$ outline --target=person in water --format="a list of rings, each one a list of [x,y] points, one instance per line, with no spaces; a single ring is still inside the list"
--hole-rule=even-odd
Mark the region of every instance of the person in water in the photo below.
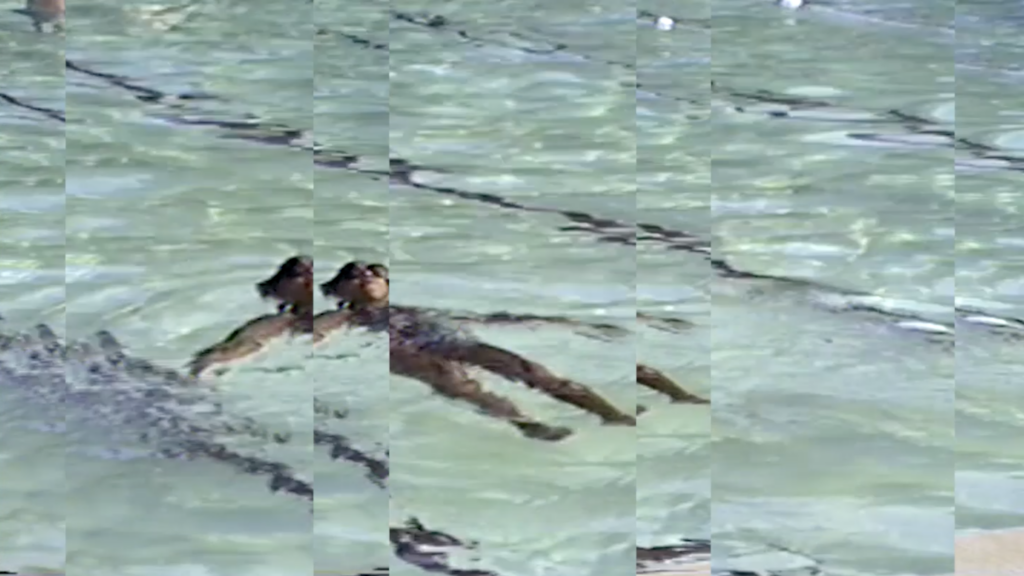
[[[328,332],[344,326],[358,326],[380,331],[387,329],[390,341],[390,372],[425,382],[442,396],[467,402],[485,414],[509,422],[527,437],[551,441],[563,439],[572,433],[568,428],[547,425],[528,417],[510,400],[484,389],[480,383],[468,375],[465,365],[446,353],[468,345],[475,341],[452,329],[428,318],[425,314],[412,308],[388,306],[389,284],[387,267],[379,264],[372,265],[357,261],[348,263],[335,277],[321,285],[323,295],[340,299],[340,308],[316,315],[313,321],[314,342],[321,342]]]
[[[276,313],[257,317],[232,332],[222,341],[197,353],[189,363],[189,373],[196,378],[213,366],[239,360],[262,350],[268,342],[285,335],[310,332],[313,324],[313,259],[304,255],[289,257],[271,277],[256,284],[256,290],[261,298],[278,300],[279,305]]]
[[[344,326],[362,326],[383,331],[386,322],[389,331],[392,371],[428,383],[443,395],[469,401],[491,415],[518,418],[520,413],[506,400],[483,391],[479,383],[466,375],[465,366],[476,366],[546,393],[559,400],[599,416],[605,424],[635,425],[635,416],[625,414],[584,385],[556,376],[545,367],[510,351],[488,344],[438,321],[438,314],[428,309],[391,305],[389,301],[389,274],[386,265],[353,261],[341,268],[335,277],[320,286],[323,295],[339,300],[339,309],[318,314],[313,321],[314,340],[320,342],[332,331]],[[637,382],[670,396],[676,402],[703,403],[707,402],[685,391],[656,369],[637,364]],[[500,313],[487,315],[448,315],[444,317],[471,321],[509,323],[521,318],[523,322],[545,321],[562,324],[582,325],[572,320],[531,315],[521,316]]]
[[[215,365],[234,361],[258,352],[271,340],[286,334],[313,332],[314,342],[322,341],[328,333],[344,326],[360,326],[390,332],[391,371],[428,383],[440,394],[472,403],[487,414],[510,421],[528,436],[553,440],[563,438],[570,433],[567,429],[546,426],[527,417],[509,400],[487,391],[466,372],[467,365],[478,366],[510,379],[523,382],[556,398],[599,416],[605,423],[635,425],[635,416],[623,413],[584,385],[556,376],[543,366],[509,351],[482,342],[437,320],[438,312],[427,309],[389,305],[389,280],[387,266],[351,261],[332,279],[320,286],[324,294],[339,300],[339,308],[312,316],[312,258],[296,255],[284,262],[272,277],[255,285],[263,298],[274,298],[280,302],[277,313],[258,317],[234,331],[221,342],[198,353],[190,364],[191,372],[195,377]],[[706,402],[681,389],[665,375],[650,367],[637,365],[637,382],[670,396],[676,402]],[[533,322],[539,321],[577,325],[584,324],[568,319],[500,313],[487,315],[453,316],[459,319],[488,323]],[[622,330],[617,327],[597,324],[597,328]]]
[[[27,16],[33,19],[33,26],[37,32],[43,32],[43,24],[52,24],[54,32],[63,32],[65,21],[65,0],[26,0],[26,5],[24,9],[17,9],[14,11]]]
[[[367,310],[388,309],[389,274],[387,266],[354,261],[341,268],[334,278],[320,286],[325,296],[338,298],[340,309],[319,314],[314,319],[314,342],[320,342],[332,331],[349,324],[365,324],[372,319]],[[549,387],[557,388],[558,384],[546,386],[538,380],[558,380],[543,367],[504,350],[478,342],[465,335],[461,341],[452,342],[452,337],[448,334],[443,347],[449,359],[482,367],[506,377],[547,391]],[[502,312],[489,314],[444,314],[445,319],[491,324],[544,323],[595,328],[604,333],[622,332],[621,328],[608,324],[591,324],[565,318],[530,315],[517,315]],[[636,364],[636,383],[668,396],[675,403],[707,404],[707,400],[686,391],[659,370],[643,364]],[[425,344],[429,348],[439,349],[437,322],[433,321],[432,330],[424,330],[421,335],[407,326],[400,336],[413,343],[427,336]],[[555,397],[601,416],[608,424],[611,419],[623,424],[629,419],[614,414],[615,409],[607,407],[596,411],[550,392]],[[431,309],[390,306],[391,311],[398,311],[400,323],[405,324],[410,314],[417,312],[429,317],[443,314]],[[639,318],[648,323],[661,323],[675,329],[681,321],[667,321],[640,314]],[[528,378],[531,373],[538,375],[535,379]]]

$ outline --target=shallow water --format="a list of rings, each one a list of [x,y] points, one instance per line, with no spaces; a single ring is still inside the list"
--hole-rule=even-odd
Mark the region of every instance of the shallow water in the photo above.
[[[392,4],[394,10],[445,14],[452,26],[435,30],[396,20],[373,3],[249,4],[226,0],[166,11],[101,2],[72,6],[67,38],[35,35],[14,16],[1,18],[11,71],[3,90],[40,105],[67,109],[69,127],[3,104],[0,169],[2,312],[15,327],[48,321],[73,338],[109,328],[140,356],[172,366],[266,307],[251,288],[287,254],[313,253],[320,278],[353,257],[390,263],[398,302],[461,310],[561,314],[635,325],[635,335],[607,342],[559,328],[488,327],[479,334],[595,387],[620,406],[650,406],[636,430],[599,427],[592,418],[495,377],[483,379],[534,416],[578,429],[565,443],[538,446],[407,379],[386,376],[382,338],[368,333],[339,338],[313,352],[304,340],[283,344],[219,382],[229,407],[299,436],[298,442],[263,448],[317,482],[315,516],[290,497],[268,494],[263,482],[208,463],[120,460],[38,429],[25,407],[0,405],[0,557],[5,565],[66,567],[73,574],[350,574],[392,561],[383,529],[413,513],[430,526],[481,542],[478,557],[457,560],[508,575],[632,574],[634,546],[714,537],[717,566],[777,544],[824,563],[829,574],[941,574],[951,572],[953,530],[1022,525],[1020,432],[1018,338],[960,321],[955,341],[897,327],[885,316],[834,312],[849,303],[807,286],[715,277],[702,258],[642,233],[636,247],[609,240],[638,222],[697,234],[737,268],[871,292],[881,305],[939,322],[953,323],[952,304],[1010,317],[1024,317],[1020,252],[1021,171],[918,135],[883,115],[894,108],[1022,157],[1020,13],[1008,2],[967,4],[947,2],[840,3],[790,14],[759,0],[643,4],[648,12],[712,19],[661,31],[635,18],[636,7],[608,3]],[[530,208],[583,211],[618,222],[587,225],[555,212],[505,208],[313,164],[308,151],[226,138],[221,128],[182,126],[181,117],[242,120],[246,114],[315,133],[319,144],[360,156],[356,169],[382,170],[388,154],[442,170],[416,171],[414,181],[491,194]],[[359,416],[325,424],[373,453],[391,446],[391,498],[308,442],[313,392]],[[211,93],[223,99],[149,104],[99,79],[67,71],[65,93],[58,55],[65,49],[73,61],[169,93]],[[673,406],[631,384],[636,360],[655,365],[713,401],[713,407]],[[833,103],[810,111],[740,98],[758,89]],[[676,335],[635,323],[635,310],[688,320],[695,327]],[[786,554],[748,559],[759,568],[787,567]],[[353,43],[351,35],[391,45],[387,52]],[[394,575],[422,574],[392,560]]]

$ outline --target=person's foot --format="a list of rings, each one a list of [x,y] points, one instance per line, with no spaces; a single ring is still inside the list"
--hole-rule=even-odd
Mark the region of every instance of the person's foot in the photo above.
[[[610,425],[636,426],[637,422],[636,417],[634,416],[622,413],[613,417],[604,418],[603,424]]]
[[[567,437],[572,434],[572,430],[566,427],[556,426],[551,426],[538,422],[516,422],[515,425],[525,436],[535,439],[549,441],[559,441]]]

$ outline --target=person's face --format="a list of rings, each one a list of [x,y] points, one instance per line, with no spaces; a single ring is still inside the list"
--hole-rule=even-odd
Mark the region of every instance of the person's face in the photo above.
[[[352,261],[341,268],[335,277],[321,285],[321,291],[325,296],[334,297],[344,302],[359,304],[376,303],[386,302],[389,294],[389,285],[388,268],[381,264],[368,264],[362,261]]]

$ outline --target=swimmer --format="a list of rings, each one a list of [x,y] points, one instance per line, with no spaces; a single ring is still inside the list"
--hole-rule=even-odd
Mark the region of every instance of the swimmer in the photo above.
[[[590,324],[565,318],[501,313],[478,315],[443,315],[440,311],[391,305],[390,309],[395,317],[390,328],[394,343],[396,324],[402,325],[398,338],[451,360],[465,364],[478,366],[513,380],[522,381],[532,388],[538,388],[560,400],[601,416],[605,423],[628,423],[628,419],[587,388],[556,377],[541,366],[505,350],[482,343],[466,335],[460,335],[437,321],[439,317],[490,324],[533,323],[541,322],[565,325],[595,327],[607,334],[625,332],[622,328],[608,324]],[[355,261],[345,265],[335,277],[320,286],[325,296],[339,299],[339,309],[319,314],[314,320],[314,342],[320,342],[332,331],[349,324],[365,325],[373,320],[367,315],[373,310],[388,310],[389,274],[386,266]],[[676,403],[707,404],[706,400],[686,391],[660,371],[639,363],[636,368],[636,383],[668,396]],[[667,320],[640,313],[637,318],[645,323],[665,325],[667,330],[676,331],[689,324],[680,320]],[[572,384],[567,389],[561,389],[562,383]],[[429,322],[417,322],[416,318],[425,319]]]
[[[347,263],[336,276],[320,286],[325,296],[339,298],[339,310],[320,314],[313,320],[313,341],[321,341],[332,331],[349,324],[361,324],[352,317],[362,311],[387,309],[389,283],[387,266],[356,261]],[[448,338],[446,358],[486,369],[511,379],[523,381],[532,387],[539,387],[558,399],[599,415],[609,415],[604,419],[623,423],[622,417],[615,415],[612,408],[589,399],[587,408],[575,401],[550,393],[550,388],[559,386],[551,380],[559,380],[541,366],[496,347],[466,339],[459,340]],[[609,324],[589,324],[562,318],[497,313],[471,316],[464,315],[444,316],[451,319],[488,324],[516,324],[540,322],[554,324],[595,327],[606,333],[623,332],[622,328]],[[637,364],[637,383],[669,397],[674,403],[693,404],[709,404],[706,400],[689,393],[663,372],[642,364]],[[423,324],[419,327],[433,327],[419,332],[414,328],[403,330],[400,336],[409,340],[422,340],[424,335],[428,340],[417,345],[437,347],[437,343],[429,340],[440,338],[437,323]],[[673,331],[688,325],[685,321],[660,319],[640,313],[637,319],[650,324],[663,324]],[[408,318],[415,312],[428,318],[440,316],[440,312],[404,306],[391,306],[403,318]],[[530,371],[546,383],[539,385],[531,384],[528,378]]]
[[[386,319],[390,339],[391,367],[392,372],[426,382],[442,395],[469,401],[489,413],[507,419],[517,419],[523,417],[511,402],[483,390],[481,384],[467,375],[466,366],[476,366],[546,393],[554,398],[599,416],[605,424],[636,425],[636,416],[624,413],[584,385],[556,376],[545,367],[510,351],[482,342],[468,334],[440,322],[435,315],[418,308],[388,305],[389,282],[386,266],[355,261],[345,265],[335,277],[320,286],[324,296],[338,298],[340,309],[319,315],[314,319],[315,338],[322,338],[331,330],[346,325],[362,326],[382,331]]]

